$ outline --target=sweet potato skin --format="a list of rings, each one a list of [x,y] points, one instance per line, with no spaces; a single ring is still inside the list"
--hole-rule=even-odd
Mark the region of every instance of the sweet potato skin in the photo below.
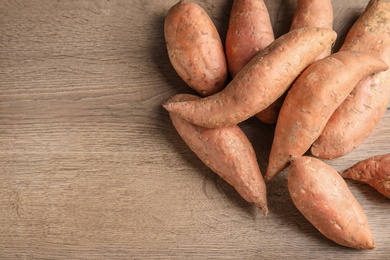
[[[228,183],[233,186],[240,195],[247,201],[254,204],[261,209],[265,216],[268,212],[265,182],[259,168],[255,152],[249,140],[239,126],[235,125],[223,128],[211,129],[200,127],[192,124],[174,114],[170,113],[171,120],[175,128],[184,141],[203,163]],[[187,94],[180,94],[175,96],[176,101],[193,100],[199,99],[199,97]]]
[[[331,0],[297,0],[297,7],[294,14],[290,30],[292,30],[304,27],[319,27],[331,29],[333,28],[333,9]],[[321,59],[331,54],[332,47],[330,44],[327,49],[316,58],[313,62],[317,60]]]
[[[261,50],[274,41],[274,34],[269,14],[266,6],[263,0],[234,0],[230,15],[228,29],[225,44],[225,48],[229,71],[232,78],[234,78],[241,69]]]
[[[284,94],[271,104],[267,107],[255,115],[256,118],[262,122],[270,125],[275,124],[277,121],[278,116],[282,105],[284,101],[286,94],[287,90]]]
[[[385,112],[390,98],[390,71],[388,70],[367,77],[359,82],[351,93],[330,118],[320,137],[314,143],[311,149],[311,153],[319,158],[332,159],[346,155],[364,142],[371,134],[377,126]],[[390,64],[390,1],[380,0],[371,0],[363,13],[353,25],[348,33],[340,50],[346,50],[366,52],[377,55],[381,58],[388,64]]]
[[[225,49],[228,63],[229,71],[232,78],[234,78],[241,69],[259,52],[275,40],[272,26],[267,8],[263,0],[234,0],[229,21],[229,25],[226,37]],[[279,102],[274,105],[273,104],[271,109],[265,109],[254,116],[264,123],[271,124],[276,123],[277,114],[280,109],[281,103]]]
[[[330,0],[297,0],[297,7],[295,11],[290,30],[293,30],[305,27],[319,27],[324,28],[333,29],[333,11],[332,4]],[[259,120],[263,122],[269,124],[275,124],[285,97],[284,95],[262,111],[255,115]],[[332,48],[332,44],[329,44],[327,48],[312,61],[314,62],[327,56],[331,54]]]
[[[215,94],[195,101],[175,102],[169,100],[162,106],[169,111],[179,115],[191,123],[208,128],[214,128],[232,125],[240,123],[264,109],[281,96],[296,78],[313,59],[326,48],[327,45],[334,41],[336,37],[336,33],[331,30],[323,28],[301,28],[285,34],[277,39],[256,55],[237,75],[223,90]]]
[[[358,249],[373,249],[375,244],[371,230],[365,213],[363,209],[351,192],[343,179],[336,170],[322,161],[313,157],[305,156],[293,158],[288,174],[288,189],[293,202],[297,208],[311,224],[315,227],[325,236],[340,245]]]
[[[387,64],[376,56],[364,53],[358,53],[345,51],[333,54],[310,65],[299,77],[291,87],[281,108],[275,130],[274,138],[270,153],[269,162],[265,176],[266,180],[270,180],[278,173],[288,166],[290,156],[299,156],[304,154],[321,133],[332,114],[342,102],[347,97],[359,80],[370,74],[384,70],[388,68]]]
[[[178,74],[188,85],[202,96],[207,96],[220,91],[225,87],[228,73],[227,64],[223,44],[219,34],[213,22],[205,10],[200,6],[194,2],[181,1],[171,7],[167,14],[164,24],[164,34],[168,53],[171,63]]]
[[[366,183],[374,188],[379,192],[390,199],[390,153],[386,154],[383,154],[371,157],[361,161],[355,164],[346,170],[340,173],[342,177]]]

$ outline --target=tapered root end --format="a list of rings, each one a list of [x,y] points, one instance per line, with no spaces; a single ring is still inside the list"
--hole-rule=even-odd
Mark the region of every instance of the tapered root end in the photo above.
[[[268,214],[268,210],[269,212],[267,205],[263,206],[262,208],[260,208],[264,216],[267,216]]]
[[[185,102],[186,101],[182,101],[178,98],[181,98],[179,97],[174,96],[174,97],[170,99],[161,105],[169,112],[174,112],[179,109],[176,108],[181,105],[181,103]]]
[[[259,201],[255,202],[254,201],[253,205],[261,210],[261,211],[265,217],[267,216],[269,211],[267,203],[262,202],[264,203],[262,203]]]
[[[247,201],[251,201],[252,205],[253,205],[260,209],[265,217],[268,213],[268,206],[267,199],[266,190],[263,190],[263,191],[257,194],[257,196],[251,197],[253,198]]]
[[[162,106],[162,107],[168,111],[170,111],[170,104],[166,102],[167,103],[163,103]]]
[[[264,177],[264,181],[267,182],[268,182],[278,173],[270,168],[272,167],[268,167]]]

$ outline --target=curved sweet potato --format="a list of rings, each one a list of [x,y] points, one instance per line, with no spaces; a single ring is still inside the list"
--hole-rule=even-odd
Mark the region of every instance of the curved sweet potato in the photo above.
[[[283,94],[290,85],[312,60],[322,52],[336,37],[336,33],[331,30],[323,28],[302,28],[290,32],[278,38],[255,56],[237,75],[223,90],[215,94],[195,101],[175,102],[170,100],[162,106],[170,112],[181,116],[191,123],[208,128],[213,128],[232,125],[239,123],[245,120],[259,112],[268,106]]]
[[[275,130],[274,138],[270,153],[269,162],[265,177],[268,181],[279,172],[288,166],[290,156],[300,156],[304,154],[318,137],[332,114],[362,78],[376,72],[382,71],[388,68],[387,64],[382,60],[376,56],[364,53],[359,53],[344,51],[333,54],[310,65],[298,78],[290,89],[280,111]]]
[[[270,18],[267,8],[263,0],[234,0],[232,8],[230,13],[229,24],[226,37],[225,46],[227,60],[231,77],[234,78],[239,71],[261,50],[274,41],[274,35]]]
[[[267,8],[263,0],[235,0],[232,7],[226,39],[225,47],[230,75],[234,78],[239,71],[259,52],[275,40],[272,26]],[[281,105],[275,104],[272,109],[266,108],[254,116],[264,123],[271,124],[275,123]]]
[[[348,247],[359,249],[371,249],[375,247],[373,236],[365,213],[363,209],[351,192],[344,180],[337,171],[327,164],[320,160],[312,157],[302,156],[293,159],[288,173],[288,189],[294,204],[307,220],[325,236],[338,244]]]
[[[330,0],[297,0],[297,7],[295,11],[290,30],[293,30],[305,27],[320,27],[324,28],[333,29],[333,11],[332,4]],[[283,95],[268,107],[254,116],[263,122],[268,124],[272,124],[276,123],[278,115],[280,111],[282,105],[286,95]],[[314,62],[327,56],[331,54],[332,44],[329,44],[327,48],[312,61]]]
[[[225,87],[228,72],[226,59],[222,41],[218,32],[212,20],[203,8],[194,2],[187,2],[182,0],[171,7],[167,14],[164,25],[164,32],[168,54],[171,62],[174,68],[181,78],[193,89],[203,96],[207,96],[220,91]]]
[[[341,173],[342,177],[366,183],[374,188],[385,196],[390,198],[390,153],[384,154],[375,156],[364,160],[357,163]]]
[[[340,157],[350,152],[363,143],[371,134],[377,126],[385,112],[390,98],[390,71],[389,70],[367,77],[359,82],[351,93],[330,118],[322,133],[314,143],[311,149],[311,153],[317,157],[329,159]],[[354,24],[349,31],[341,49],[371,53],[380,57],[388,64],[390,64],[390,0],[371,0],[363,13]]]
[[[266,193],[266,186],[259,168],[254,150],[250,142],[243,131],[236,125],[222,128],[212,129],[205,128],[194,125],[174,114],[170,113],[171,119],[176,130],[193,152],[212,170],[228,183],[233,186],[240,195],[247,201],[254,204],[261,209],[265,216],[268,211]],[[187,94],[179,94],[175,96],[175,101],[185,101],[199,99],[196,96]]]

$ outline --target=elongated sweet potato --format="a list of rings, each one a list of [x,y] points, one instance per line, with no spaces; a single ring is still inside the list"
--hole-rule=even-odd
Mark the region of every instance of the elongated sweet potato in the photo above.
[[[274,35],[270,18],[267,8],[263,0],[234,0],[230,14],[229,23],[225,44],[226,56],[231,77],[234,78],[239,71],[261,50],[274,41]]]
[[[269,180],[279,172],[288,166],[290,156],[300,156],[304,154],[318,137],[332,114],[362,78],[376,72],[382,71],[388,68],[387,64],[382,60],[376,56],[369,54],[344,51],[333,54],[310,65],[299,77],[291,87],[282,106],[276,125],[273,143],[271,148],[268,167],[265,178]]]
[[[218,32],[212,20],[203,8],[194,2],[186,1],[182,0],[171,7],[167,14],[164,25],[164,32],[168,54],[171,62],[174,68],[179,75],[187,84],[201,95],[206,96],[213,94],[225,88],[228,71],[226,59],[222,41]]]
[[[256,114],[268,106],[283,94],[290,85],[312,60],[320,54],[336,37],[336,33],[331,30],[323,28],[301,28],[285,34],[277,39],[256,55],[237,75],[223,90],[213,95],[194,101],[175,102],[171,100],[162,105],[165,109],[182,117],[193,124],[209,128],[213,128],[233,125],[241,122]]]
[[[263,0],[235,0],[232,7],[226,39],[225,47],[230,75],[234,78],[241,69],[259,52],[275,40],[272,26],[267,8]],[[269,115],[264,112],[260,112],[255,115],[260,121],[270,124],[276,122],[273,115]]]
[[[330,0],[297,0],[297,7],[295,11],[290,30],[293,30],[305,27],[320,27],[324,28],[333,29],[333,11],[332,4]],[[279,113],[285,97],[285,95],[283,95],[268,107],[254,116],[263,122],[268,124],[272,124],[276,122]],[[332,48],[332,44],[329,44],[327,48],[312,61],[314,62],[327,56],[331,53]]]
[[[351,192],[343,179],[336,170],[322,161],[313,157],[301,156],[293,159],[288,174],[288,189],[294,204],[307,220],[325,236],[340,245],[358,249],[371,249],[375,247],[375,243],[373,237],[366,215],[363,209]]]
[[[311,153],[316,156],[322,158],[331,159],[343,156],[350,152],[363,143],[371,134],[377,126],[385,112],[390,98],[390,71],[388,70],[368,77],[360,81],[348,97],[332,115],[319,138],[314,143],[311,149]],[[377,55],[390,65],[390,0],[371,0],[363,13],[354,24],[351,28],[340,50],[348,50],[366,52]]]
[[[254,204],[261,209],[265,216],[268,212],[265,182],[260,171],[254,149],[245,134],[239,126],[235,125],[223,128],[211,129],[200,127],[192,124],[174,114],[170,113],[171,120],[179,134],[194,153],[212,170],[236,189],[239,194],[247,201]],[[175,101],[195,100],[199,97],[187,94],[179,94],[175,96]]]
[[[359,162],[349,168],[340,174],[342,177],[366,183],[374,188],[385,196],[390,198],[390,153],[386,154],[383,154],[372,157]]]

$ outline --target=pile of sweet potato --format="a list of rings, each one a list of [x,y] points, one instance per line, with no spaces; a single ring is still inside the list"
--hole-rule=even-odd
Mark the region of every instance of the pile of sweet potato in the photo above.
[[[244,199],[260,208],[266,216],[268,212],[266,183],[287,167],[288,190],[295,206],[322,234],[340,245],[355,248],[375,248],[375,243],[364,211],[347,186],[344,177],[367,183],[384,195],[390,198],[390,154],[383,154],[363,161],[342,172],[338,172],[322,160],[337,158],[347,154],[364,142],[376,127],[384,114],[390,99],[390,69],[390,0],[370,0],[366,8],[350,29],[340,50],[332,53],[332,46],[337,36],[333,29],[333,13],[331,0],[297,0],[297,6],[289,32],[275,39],[267,8],[263,0],[234,0],[224,44],[211,19],[202,7],[192,1],[181,1],[171,7],[167,14],[164,26],[167,51],[173,67],[186,84],[199,94],[177,94],[162,105],[168,112],[177,131],[192,151],[212,170],[236,189]],[[254,148],[238,124],[254,116],[266,124],[275,124],[275,131],[266,172],[262,174],[259,168]]]

